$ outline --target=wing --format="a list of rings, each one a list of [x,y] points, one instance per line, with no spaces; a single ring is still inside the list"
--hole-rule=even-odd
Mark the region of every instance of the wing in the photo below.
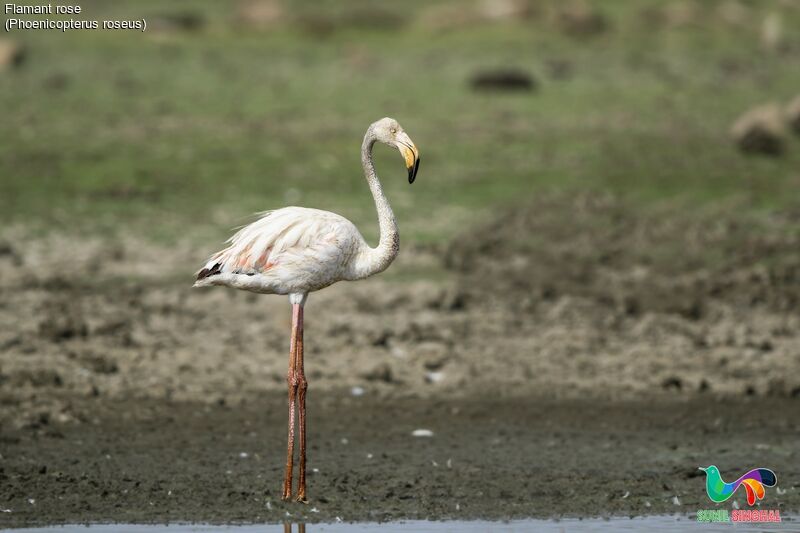
[[[263,213],[258,220],[240,230],[228,240],[229,246],[211,257],[204,267],[197,275],[199,280],[220,274],[242,274],[250,276],[257,274],[274,274],[281,278],[291,275],[324,277],[334,275],[342,266],[353,247],[354,236],[359,235],[353,224],[343,217],[326,211],[296,207],[289,207]]]

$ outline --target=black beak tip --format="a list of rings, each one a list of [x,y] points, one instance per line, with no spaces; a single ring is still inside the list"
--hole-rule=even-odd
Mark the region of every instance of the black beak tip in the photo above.
[[[414,166],[408,169],[408,178],[409,184],[413,184],[416,178],[417,173],[419,168],[420,159],[418,157],[417,159]]]

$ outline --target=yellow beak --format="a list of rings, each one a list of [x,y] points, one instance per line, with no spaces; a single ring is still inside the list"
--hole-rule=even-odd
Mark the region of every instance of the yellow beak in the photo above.
[[[398,148],[404,158],[408,172],[408,177],[409,183],[413,183],[416,177],[419,168],[420,158],[418,150],[406,133],[402,132],[398,138]]]

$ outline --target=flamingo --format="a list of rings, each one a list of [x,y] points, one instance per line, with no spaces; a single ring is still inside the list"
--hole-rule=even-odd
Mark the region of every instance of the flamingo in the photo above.
[[[396,120],[387,117],[371,124],[365,134],[361,149],[362,166],[377,209],[380,234],[378,247],[371,248],[353,223],[340,215],[328,211],[299,207],[287,207],[262,213],[259,219],[241,229],[227,241],[229,246],[213,255],[198,273],[193,287],[220,285],[257,293],[288,295],[292,310],[288,381],[288,435],[286,467],[282,490],[282,500],[291,500],[295,436],[295,411],[297,407],[297,429],[299,440],[299,477],[295,501],[307,503],[306,484],[306,402],[307,382],[304,372],[303,345],[303,312],[309,293],[343,280],[350,281],[363,279],[383,271],[392,263],[399,251],[399,235],[396,220],[376,174],[372,154],[373,145],[378,142],[397,148],[405,159],[409,183],[414,183],[420,162],[418,149]]]

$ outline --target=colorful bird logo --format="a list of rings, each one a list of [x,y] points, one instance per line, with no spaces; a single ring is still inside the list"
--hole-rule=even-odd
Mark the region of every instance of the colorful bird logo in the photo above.
[[[764,486],[771,487],[775,486],[777,482],[777,478],[775,474],[772,470],[764,468],[757,468],[749,471],[732,483],[728,483],[724,482],[718,468],[713,465],[706,468],[698,468],[706,473],[706,488],[709,498],[716,503],[724,502],[734,494],[740,485],[744,485],[747,497],[747,503],[751,506],[755,504],[756,498],[760,500],[764,498],[765,492]]]

